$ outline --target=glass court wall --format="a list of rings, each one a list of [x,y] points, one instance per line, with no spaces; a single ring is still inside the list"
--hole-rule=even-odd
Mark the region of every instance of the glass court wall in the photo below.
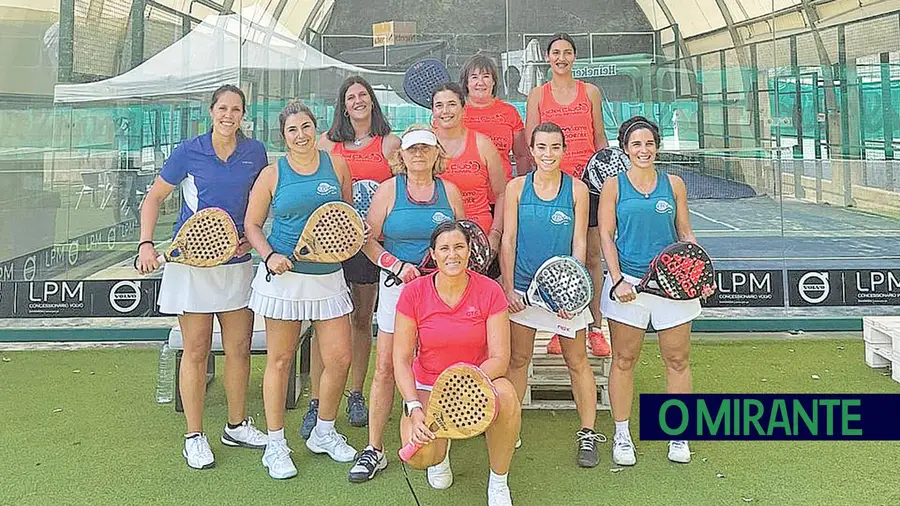
[[[686,179],[694,229],[719,269],[720,295],[710,305],[707,317],[882,314],[899,298],[900,166],[896,161],[900,131],[900,15],[893,2],[825,0],[557,0],[463,0],[451,3],[414,0],[279,0],[11,0],[0,3],[0,234],[0,315],[7,317],[155,315],[155,277],[141,277],[130,267],[138,240],[137,218],[141,202],[167,156],[179,142],[208,130],[207,106],[212,90],[224,83],[238,84],[249,96],[244,132],[266,144],[272,161],[283,151],[276,116],[288,99],[301,98],[316,112],[322,131],[330,125],[338,87],[347,76],[362,75],[372,84],[396,133],[412,123],[430,123],[430,112],[408,101],[402,88],[403,72],[418,59],[437,58],[456,76],[465,60],[476,53],[489,55],[501,70],[498,94],[524,114],[527,93],[549,78],[542,51],[553,32],[568,31],[578,47],[575,76],[601,88],[607,138],[614,140],[619,123],[638,113],[658,121],[664,136],[659,166]],[[169,238],[180,202],[176,194],[165,204],[155,238],[159,244]]]

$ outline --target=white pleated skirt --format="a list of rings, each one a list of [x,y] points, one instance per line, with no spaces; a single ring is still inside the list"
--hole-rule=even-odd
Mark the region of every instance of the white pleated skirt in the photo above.
[[[272,319],[294,321],[313,321],[333,319],[351,313],[353,309],[351,297],[342,270],[327,274],[307,274],[288,272],[278,275],[272,275],[270,281],[266,280],[267,271],[264,264],[260,263],[251,285],[249,307],[257,314]]]
[[[253,275],[251,261],[203,268],[174,263],[165,263],[158,299],[159,311],[166,314],[181,315],[185,313],[218,313],[238,310],[248,306],[250,295],[250,286]]]

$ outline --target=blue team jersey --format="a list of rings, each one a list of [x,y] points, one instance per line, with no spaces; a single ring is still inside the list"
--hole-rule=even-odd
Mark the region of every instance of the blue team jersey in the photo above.
[[[162,168],[160,175],[164,181],[174,186],[180,185],[183,197],[183,204],[174,228],[175,234],[187,219],[198,210],[211,207],[223,208],[235,222],[240,236],[244,234],[244,218],[251,188],[262,169],[268,164],[265,146],[259,141],[243,137],[239,138],[236,148],[226,162],[219,159],[212,146],[211,133],[201,135],[184,141],[174,149]],[[234,259],[230,263],[244,262],[250,259],[250,254]]]

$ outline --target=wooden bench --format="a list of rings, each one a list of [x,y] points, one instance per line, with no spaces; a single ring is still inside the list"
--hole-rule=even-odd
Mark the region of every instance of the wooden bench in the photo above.
[[[304,322],[301,332],[301,340],[298,346],[298,355],[300,360],[299,375],[298,371],[298,359],[296,355],[290,369],[290,376],[293,380],[288,382],[287,395],[285,405],[286,409],[295,409],[302,390],[303,380],[307,377],[309,369],[309,341],[312,335],[312,327],[309,322]],[[183,405],[180,393],[180,378],[179,371],[183,353],[183,338],[180,327],[177,325],[170,330],[168,341],[169,347],[175,350],[175,410],[183,413]],[[206,386],[210,385],[215,376],[215,355],[224,355],[221,333],[218,320],[214,318],[213,338],[207,366]],[[254,320],[251,344],[251,354],[257,355],[266,353],[265,322],[262,317],[256,316]]]
[[[538,331],[535,336],[533,358],[528,370],[528,381],[522,405],[522,409],[549,409],[570,410],[576,408],[571,389],[571,380],[562,355],[551,355],[546,352],[547,343],[552,339],[552,333]],[[587,353],[597,387],[597,409],[610,410],[608,379],[611,363],[610,357],[594,357],[588,348]],[[605,336],[609,336],[609,332],[604,320],[602,329]]]
[[[900,317],[863,317],[863,334],[865,345],[865,358],[866,364],[874,368],[892,366],[892,379],[900,383]]]

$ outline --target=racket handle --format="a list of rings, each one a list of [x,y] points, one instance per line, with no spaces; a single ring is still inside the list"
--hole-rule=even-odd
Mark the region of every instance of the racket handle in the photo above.
[[[401,448],[398,453],[400,459],[404,462],[406,462],[415,455],[421,446],[411,442]]]
[[[164,254],[160,254],[157,258],[157,260],[160,264],[161,265],[166,263],[166,259]]]

